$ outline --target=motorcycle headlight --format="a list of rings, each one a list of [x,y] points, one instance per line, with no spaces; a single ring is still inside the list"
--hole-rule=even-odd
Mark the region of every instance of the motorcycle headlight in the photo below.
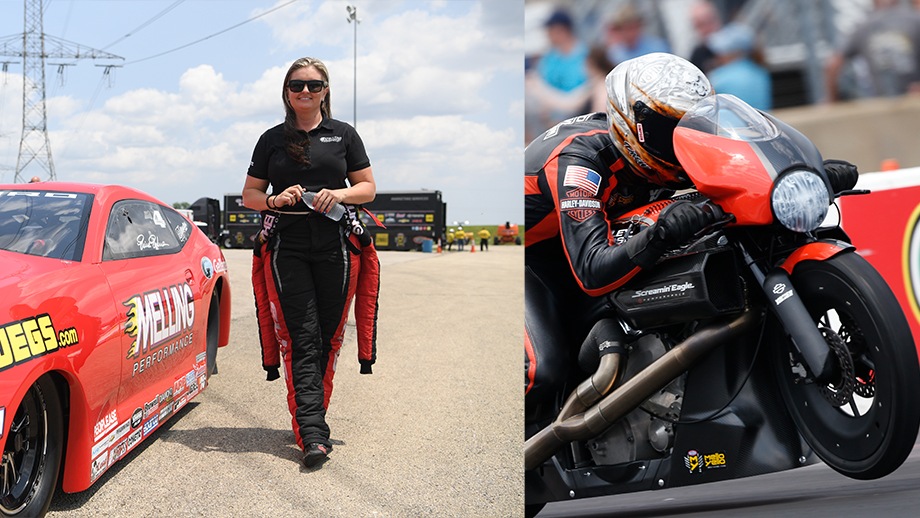
[[[807,170],[797,170],[782,175],[775,184],[771,197],[771,203],[775,217],[783,225],[794,232],[808,232],[817,228],[825,220],[830,202],[829,193],[824,181],[818,174]]]

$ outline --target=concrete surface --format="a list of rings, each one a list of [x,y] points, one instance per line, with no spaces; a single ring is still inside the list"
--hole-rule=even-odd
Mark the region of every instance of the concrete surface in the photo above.
[[[348,326],[327,419],[335,449],[323,468],[311,472],[302,467],[290,424],[283,381],[266,382],[261,367],[249,274],[251,251],[225,250],[233,289],[231,343],[217,354],[219,371],[205,391],[149,439],[108,471],[87,492],[56,495],[49,517],[156,516],[261,516],[386,517],[449,516],[510,517],[523,515],[523,406],[521,345],[523,341],[523,246],[492,246],[489,252],[460,253],[383,252],[377,364],[372,375],[359,376],[353,322]]]

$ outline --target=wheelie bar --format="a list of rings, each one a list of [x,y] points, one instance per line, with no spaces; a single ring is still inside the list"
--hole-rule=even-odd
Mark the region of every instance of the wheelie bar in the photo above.
[[[772,308],[780,323],[805,361],[810,372],[814,375],[817,382],[826,383],[834,381],[836,363],[826,342],[801,299],[793,288],[791,280],[786,271],[781,268],[775,268],[764,277],[762,286]]]
[[[525,470],[534,469],[554,455],[559,448],[571,441],[589,439],[599,435],[612,425],[678,376],[693,366],[702,356],[731,339],[740,336],[763,318],[762,314],[746,311],[733,320],[704,326],[598,402],[583,412],[553,423],[526,440],[524,448]]]

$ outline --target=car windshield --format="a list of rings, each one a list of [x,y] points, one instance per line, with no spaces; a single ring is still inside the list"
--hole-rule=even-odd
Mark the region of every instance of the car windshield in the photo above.
[[[92,196],[84,193],[73,193],[42,190],[29,191],[19,190],[0,190],[0,249],[25,254],[59,259],[79,261],[82,256],[89,212]]]
[[[766,141],[774,139],[779,135],[779,131],[774,124],[755,109],[738,98],[729,94],[720,94],[703,99],[683,116],[678,126],[693,129],[705,133],[742,141]]]

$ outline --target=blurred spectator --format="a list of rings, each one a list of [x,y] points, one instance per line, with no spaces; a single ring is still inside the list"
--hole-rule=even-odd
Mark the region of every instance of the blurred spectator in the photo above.
[[[896,96],[912,90],[920,91],[920,15],[897,0],[874,0],[875,10],[845,39],[842,48],[830,58],[826,65],[827,99],[832,102],[845,97]],[[842,79],[847,65],[856,75],[847,92]]]
[[[574,31],[574,23],[569,14],[563,10],[556,10],[544,24],[551,47],[540,59],[537,65],[537,71],[540,77],[550,86],[564,92],[569,92],[582,85],[587,79],[584,65],[587,53],[586,47],[577,38]]]
[[[772,92],[771,79],[768,71],[753,60],[751,56],[755,49],[755,37],[753,31],[747,26],[737,23],[730,23],[709,36],[706,43],[713,53],[715,66],[707,75],[716,93],[725,93],[735,95],[757,109],[766,111],[772,108]]]
[[[607,57],[615,65],[632,58],[655,52],[670,52],[670,48],[665,40],[649,34],[645,30],[645,19],[632,2],[628,2],[616,12],[607,25]]]
[[[573,99],[584,99],[584,86],[588,79],[585,64],[587,49],[585,45],[579,41],[575,33],[573,20],[567,12],[561,9],[553,12],[544,24],[551,48],[539,58],[534,69],[525,75],[525,139],[528,143],[533,136],[541,133],[551,126],[580,112],[585,101],[575,101],[576,106],[569,106]]]
[[[714,67],[715,55],[708,46],[706,41],[710,35],[722,28],[722,19],[715,5],[709,0],[697,0],[692,6],[690,11],[692,24],[699,39],[696,45],[691,52],[689,60],[706,74]]]
[[[545,83],[529,76],[525,81],[525,89],[528,102],[535,102],[551,112],[564,113],[574,115],[593,112],[602,112],[606,110],[607,96],[605,82],[606,76],[613,67],[607,58],[606,51],[603,47],[594,47],[589,51],[586,63],[587,81],[584,85],[570,92],[566,93],[546,87]],[[542,129],[544,130],[552,124],[545,124]]]

